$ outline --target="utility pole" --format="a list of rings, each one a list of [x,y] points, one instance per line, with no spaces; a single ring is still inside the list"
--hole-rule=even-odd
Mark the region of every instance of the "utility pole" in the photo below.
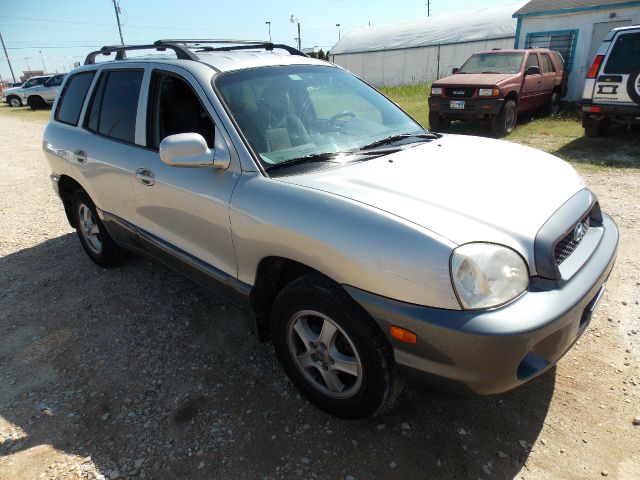
[[[272,42],[271,31],[271,21],[265,21],[265,25],[266,24],[268,25],[269,41],[270,42]]]
[[[43,56],[41,50],[39,50],[39,51],[41,58],[43,66],[43,72],[46,74],[47,71]]]
[[[26,62],[28,72],[29,71],[31,71],[30,66],[28,61],[29,57],[24,57],[25,62]]]
[[[2,45],[5,55],[6,59],[8,63],[13,80],[13,83],[17,83],[16,79],[6,48],[1,32],[0,33],[0,43],[2,43]]]
[[[427,0],[426,4],[427,8],[428,17],[430,17],[430,0]]]
[[[118,26],[121,43],[124,46],[124,42],[121,28],[120,17],[119,19],[120,8],[116,1],[117,0],[113,0],[114,8]]]

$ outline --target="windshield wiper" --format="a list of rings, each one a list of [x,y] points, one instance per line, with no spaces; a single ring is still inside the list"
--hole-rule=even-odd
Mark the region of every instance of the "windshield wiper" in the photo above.
[[[364,146],[359,149],[362,150],[368,150],[373,149],[380,146],[389,144],[406,139],[412,138],[423,139],[429,141],[438,139],[442,137],[442,135],[434,133],[430,133],[410,134],[404,133],[406,134],[401,134],[393,135],[371,143]]]
[[[318,153],[292,159],[272,165],[268,166],[265,170],[272,170],[287,166],[302,164],[306,163],[319,162],[329,161],[335,158],[340,155],[344,155],[346,152],[326,152],[322,153]]]

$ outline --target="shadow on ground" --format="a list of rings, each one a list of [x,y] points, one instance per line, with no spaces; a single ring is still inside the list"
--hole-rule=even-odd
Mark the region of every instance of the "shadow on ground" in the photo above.
[[[199,289],[195,284],[146,259],[133,256],[121,267],[107,270],[94,266],[84,255],[75,235],[69,234],[0,259],[0,406],[0,416],[25,431],[26,437],[0,445],[0,457],[17,454],[37,445],[50,444],[60,451],[83,456],[89,456],[104,475],[117,468],[122,476],[154,478],[345,478],[346,474],[359,478],[513,478],[524,463],[543,425],[554,387],[554,370],[514,392],[495,398],[451,399],[405,391],[392,411],[377,419],[358,422],[341,421],[323,414],[301,399],[278,367],[269,345],[259,344],[247,314],[226,305]]]

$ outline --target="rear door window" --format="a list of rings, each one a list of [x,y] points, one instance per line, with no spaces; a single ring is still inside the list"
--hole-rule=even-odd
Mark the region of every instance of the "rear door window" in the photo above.
[[[620,34],[614,45],[604,70],[604,74],[630,74],[640,67],[640,33]]]
[[[95,71],[86,71],[73,75],[67,82],[61,94],[54,119],[60,122],[72,125],[76,125],[78,121],[82,107],[84,103],[85,97],[95,74]]]
[[[542,60],[543,72],[546,73],[555,72],[555,69],[551,60],[548,54],[544,53],[542,53],[541,58],[542,56]]]
[[[97,87],[94,92],[85,122],[86,128],[104,136],[129,143],[134,143],[135,137],[135,130],[138,101],[143,75],[143,70],[130,70],[118,70],[104,71],[101,75]]]

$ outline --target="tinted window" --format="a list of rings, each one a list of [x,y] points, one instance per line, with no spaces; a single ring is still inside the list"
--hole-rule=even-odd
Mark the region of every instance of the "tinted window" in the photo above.
[[[527,69],[530,67],[538,67],[539,69],[539,64],[538,59],[536,54],[532,53],[528,56],[526,67]]]
[[[76,74],[71,77],[66,84],[61,96],[56,112],[55,119],[61,122],[76,125],[78,121],[80,113],[84,100],[93,78],[95,71],[89,71]]]
[[[541,57],[542,59],[542,63],[544,73],[555,72],[555,69],[551,60],[548,54],[544,53],[542,53]]]
[[[604,73],[609,74],[632,74],[640,65],[640,33],[633,33],[620,35],[617,40],[610,55],[605,68]]]
[[[58,75],[53,77],[46,82],[45,83],[46,86],[50,87],[59,86],[63,83],[64,75]]]
[[[90,129],[108,137],[127,142],[133,143],[135,138],[135,128],[138,100],[143,74],[143,70],[117,70],[113,71],[105,71],[101,76],[93,97],[85,125]]]
[[[203,136],[211,149],[214,145],[214,123],[193,90],[186,81],[174,75],[160,72],[154,72],[152,79],[151,95],[149,103],[148,122],[149,127],[148,134],[148,146],[157,149],[161,141],[167,136],[182,133],[197,133]]]

